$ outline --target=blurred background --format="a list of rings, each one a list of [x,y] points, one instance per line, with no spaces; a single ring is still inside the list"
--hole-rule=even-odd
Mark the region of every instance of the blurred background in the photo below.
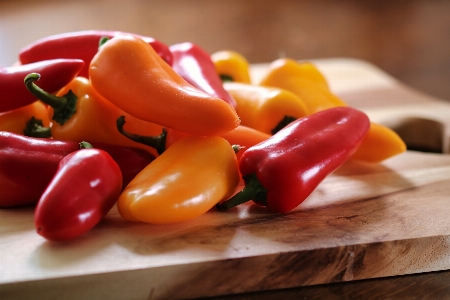
[[[0,0],[0,66],[9,66],[15,62],[20,49],[30,43],[45,36],[69,31],[96,29],[125,31],[154,37],[169,45],[187,41],[194,42],[210,53],[225,49],[240,51],[251,63],[269,62],[281,56],[299,59],[350,57],[369,61],[409,86],[436,97],[450,101],[450,1],[440,0],[398,0],[374,1],[342,0],[338,1],[326,0],[305,1],[299,0],[194,0],[187,1],[175,0],[158,1],[152,0],[126,0],[122,1],[92,0],[42,0],[38,1],[20,0]]]

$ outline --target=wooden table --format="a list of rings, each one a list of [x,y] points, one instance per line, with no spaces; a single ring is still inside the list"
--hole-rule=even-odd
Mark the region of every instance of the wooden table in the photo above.
[[[290,298],[307,297],[318,299],[324,297],[346,298],[418,295],[429,296],[449,295],[448,278],[450,266],[450,157],[448,153],[450,104],[412,90],[367,62],[350,59],[327,59],[313,61],[329,80],[331,89],[350,105],[365,111],[374,122],[385,123],[401,129],[413,140],[418,124],[426,126],[427,138],[422,140],[445,154],[410,151],[375,165],[353,161],[349,162],[323,181],[312,195],[293,212],[275,215],[248,203],[224,213],[213,210],[191,222],[162,226],[125,222],[114,208],[96,228],[81,238],[67,243],[53,243],[46,241],[34,232],[33,210],[29,208],[0,210],[0,299],[160,299],[215,297],[219,299]],[[266,65],[253,65],[252,77],[256,82],[264,73]]]

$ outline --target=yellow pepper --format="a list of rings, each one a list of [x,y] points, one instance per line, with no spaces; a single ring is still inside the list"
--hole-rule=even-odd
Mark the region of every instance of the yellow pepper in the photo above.
[[[47,127],[49,126],[50,122],[47,111],[46,105],[39,101],[36,101],[28,105],[6,112],[0,114],[0,131],[5,131],[19,134],[23,134],[30,135],[26,132],[27,125],[32,118],[37,121],[40,121],[40,125]],[[49,137],[50,132],[46,132],[45,135],[33,135],[39,137]]]
[[[345,102],[330,91],[328,84],[325,78],[317,68],[312,64],[307,62],[301,63],[291,59],[284,58],[276,60],[270,64],[268,71],[260,82],[260,85],[282,88],[290,91],[297,95],[306,105],[310,113],[314,113],[326,109],[338,106],[346,106]]]
[[[224,89],[236,100],[237,106],[237,112],[241,119],[241,124],[268,134],[273,134],[293,120],[308,115],[308,110],[304,102],[293,93],[284,89],[273,87],[258,86],[249,84],[230,82],[224,82]]]
[[[386,159],[406,151],[406,145],[397,133],[385,126],[375,123],[371,123],[370,129],[361,145],[351,158],[353,159],[376,163],[380,162]]]
[[[145,168],[131,181],[119,197],[117,204],[118,210],[122,217],[131,221],[137,221],[155,224],[160,224],[187,221],[197,217],[205,213],[221,201],[231,196],[236,190],[240,181],[236,155],[231,145],[224,139],[218,136],[203,137],[191,135],[178,140]]]
[[[141,148],[157,156],[156,149],[131,140],[122,135],[117,129],[116,120],[119,116],[123,115],[127,117],[129,129],[141,134],[159,134],[162,130],[162,126],[135,118],[121,110],[97,93],[93,88],[89,80],[84,77],[77,77],[55,95],[49,94],[42,90],[33,83],[39,76],[36,74],[31,74],[27,76],[25,81],[28,89],[38,98],[49,105],[48,114],[52,119],[51,133],[52,137],[58,140],[63,140],[86,141]]]
[[[249,69],[249,63],[245,57],[239,53],[235,51],[227,50],[223,50],[214,53],[210,56],[215,66],[217,72],[223,81],[229,81],[245,83],[250,83],[251,81]]]

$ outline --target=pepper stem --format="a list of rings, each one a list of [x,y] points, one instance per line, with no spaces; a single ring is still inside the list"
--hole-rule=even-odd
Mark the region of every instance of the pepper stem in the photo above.
[[[41,138],[50,138],[51,136],[51,131],[50,127],[44,127],[43,124],[42,120],[38,119],[37,119],[33,116],[26,124],[26,126],[23,132],[25,136]]]
[[[282,129],[290,123],[296,120],[297,118],[291,116],[287,116],[287,114],[271,131],[272,135],[276,133],[280,130]]]
[[[157,136],[144,136],[131,133],[126,131],[123,127],[125,123],[125,116],[120,116],[116,121],[116,125],[118,130],[121,134],[134,141],[151,147],[155,149],[158,154],[162,154],[165,150],[166,146],[167,131],[164,127],[161,134]]]
[[[244,176],[243,178],[245,182],[245,186],[242,190],[226,201],[218,204],[216,206],[219,211],[225,211],[231,208],[252,200],[257,203],[266,206],[267,204],[267,190],[262,186],[255,173]]]
[[[89,142],[83,141],[79,143],[80,150],[81,149],[89,149],[94,148]]]
[[[37,98],[54,109],[54,114],[52,119],[61,125],[62,125],[68,120],[69,120],[76,111],[76,107],[77,97],[71,90],[65,95],[60,97],[56,96],[45,91],[36,85],[33,81],[39,80],[41,76],[37,73],[30,73],[25,77],[24,82],[27,89]]]

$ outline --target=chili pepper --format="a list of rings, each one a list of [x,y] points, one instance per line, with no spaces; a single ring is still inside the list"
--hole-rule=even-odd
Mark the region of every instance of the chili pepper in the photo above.
[[[24,47],[19,53],[19,59],[24,64],[48,59],[59,58],[73,58],[82,59],[85,63],[85,67],[81,70],[79,76],[88,77],[88,70],[90,62],[98,50],[100,41],[103,37],[110,38],[120,35],[129,34],[129,33],[117,31],[107,31],[88,30],[80,31],[70,32],[48,36],[38,40]],[[167,45],[151,37],[136,35],[147,43],[170,65],[172,64],[172,55]]]
[[[231,82],[226,82],[223,87],[235,98],[237,105],[237,112],[241,119],[242,125],[244,125],[269,134],[273,134],[286,125],[296,119],[308,115],[308,110],[304,102],[292,92],[279,88],[260,86],[255,85]]]
[[[221,201],[234,194],[239,182],[239,175],[236,157],[232,147],[227,141],[218,136],[202,137],[192,135],[179,140],[158,157],[135,177],[121,194],[117,203],[118,210],[122,217],[128,220],[158,224],[188,221],[205,213]]]
[[[49,92],[54,93],[69,83],[72,79],[76,77],[84,65],[84,61],[77,59],[53,59],[33,63],[2,68],[0,70],[0,112],[4,112],[16,109],[30,104],[36,101],[35,97],[29,93],[23,84],[23,80],[27,74],[34,72],[42,74],[44,77],[40,85]]]
[[[132,140],[147,145],[156,149],[159,155],[161,154],[167,149],[179,140],[191,134],[168,128],[164,128],[159,136],[143,136],[126,131],[123,127],[125,123],[125,117],[122,116],[117,119],[117,128],[120,133]],[[220,136],[225,139],[232,145],[239,147],[239,151],[237,153],[238,160],[243,151],[240,150],[247,148],[265,140],[270,137],[270,135],[242,125],[239,125],[238,127]]]
[[[41,126],[46,127],[50,126],[50,120],[48,116],[47,107],[43,103],[39,101],[35,101],[35,102],[20,108],[6,112],[0,114],[0,131],[6,131],[19,134],[29,135],[28,127],[31,122],[39,122]],[[39,137],[50,137],[50,131],[46,131],[44,132],[39,132]]]
[[[160,58],[152,48],[141,40],[132,36],[117,36],[105,43],[91,62],[90,71],[90,77],[93,87],[102,95],[118,107],[135,117],[167,127],[193,134],[202,135],[217,135],[231,130],[238,126],[240,121],[234,109],[227,103],[221,99],[199,90],[188,83]]]
[[[210,56],[215,66],[216,70],[220,77],[224,81],[231,81],[245,83],[251,83],[249,68],[249,63],[245,57],[241,54],[235,51],[227,50],[223,50],[214,53]]]
[[[380,124],[371,123],[369,132],[358,149],[352,157],[354,159],[375,163],[381,162],[386,159],[399,154],[405,152],[407,147],[405,143],[396,132],[389,128]]]
[[[223,87],[222,81],[216,71],[215,66],[211,59],[210,55],[197,45],[189,42],[182,43],[169,46],[169,48],[173,56],[173,61],[172,68],[184,79],[198,89],[222,99],[228,103],[234,108],[236,108],[236,102],[231,96]]]
[[[152,148],[128,139],[118,132],[116,128],[116,119],[122,115],[126,115],[128,119],[129,129],[141,134],[152,134],[156,135],[160,133],[163,128],[159,125],[140,120],[131,116],[115,106],[104,98],[94,90],[89,80],[83,77],[77,77],[55,95],[51,95],[47,93],[34,84],[35,80],[39,79],[39,74],[28,74],[25,80],[25,83],[30,92],[43,102],[49,105],[49,114],[54,122],[52,123],[51,132],[52,137],[58,140],[87,141],[92,143],[97,142],[124,146],[141,148],[151,153],[156,156],[156,151]]]
[[[336,107],[316,113],[294,121],[265,141],[247,149],[242,155],[238,165],[245,183],[244,189],[231,198],[217,206],[219,210],[225,210],[250,200],[267,207],[269,211],[279,213],[288,212],[296,207],[305,200],[323,179],[348,160],[358,148],[369,129],[370,123],[368,118],[363,112],[347,107]]]
[[[300,63],[291,59],[284,58],[273,61],[270,65],[266,74],[261,81],[259,85],[282,88],[290,91],[297,95],[307,106],[309,113],[313,113],[322,110],[338,106],[346,106],[345,102],[330,91],[327,83],[324,77],[318,69],[311,63]]]
[[[12,207],[30,205],[35,205],[56,172],[59,163],[64,157],[80,148],[79,142],[71,141],[62,141],[51,139],[34,138],[8,132],[0,132],[0,207]],[[94,147],[108,152],[118,164],[123,174],[123,188],[145,167],[154,159],[154,156],[141,149],[111,145],[102,143],[93,143]]]
[[[122,175],[119,167],[109,154],[103,150],[91,148],[83,148],[68,155],[60,161],[57,172],[40,198],[36,207],[34,220],[37,233],[49,240],[63,241],[73,239],[82,235],[97,225],[115,204],[120,194],[122,187]]]

